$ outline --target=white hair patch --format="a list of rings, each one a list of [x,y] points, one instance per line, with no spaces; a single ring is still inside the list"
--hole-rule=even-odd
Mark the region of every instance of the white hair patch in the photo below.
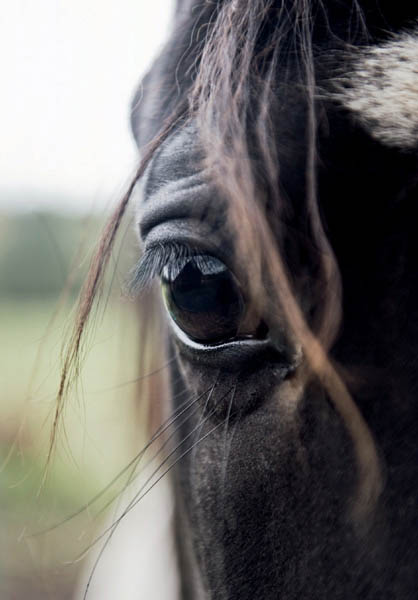
[[[354,117],[375,139],[388,146],[406,149],[418,149],[418,28],[416,32],[400,34],[381,45],[362,48],[350,55],[348,69],[332,82],[333,89],[331,96],[352,112]],[[346,62],[344,68],[348,67]]]

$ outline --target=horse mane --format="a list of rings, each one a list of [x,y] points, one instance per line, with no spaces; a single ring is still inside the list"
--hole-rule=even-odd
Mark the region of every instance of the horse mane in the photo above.
[[[308,365],[299,376],[303,387],[313,378],[319,379],[342,419],[352,439],[358,467],[358,487],[351,507],[356,518],[369,514],[381,490],[381,474],[375,445],[372,436],[337,367],[329,355],[338,334],[342,316],[340,275],[336,259],[324,229],[316,192],[317,142],[317,89],[314,57],[313,5],[307,0],[277,2],[273,0],[228,0],[224,2],[210,2],[206,0],[193,20],[192,37],[184,40],[184,31],[190,20],[187,10],[180,15],[173,36],[174,40],[182,39],[181,57],[170,57],[166,48],[147,77],[134,102],[138,105],[134,125],[142,150],[142,160],[133,180],[108,221],[93,257],[87,279],[81,293],[74,330],[66,346],[53,426],[48,462],[52,455],[66,395],[78,373],[83,337],[93,310],[101,295],[103,278],[122,219],[127,210],[132,193],[155,152],[175,128],[189,122],[196,124],[204,154],[204,165],[228,205],[228,223],[236,238],[235,254],[245,268],[252,298],[262,307],[264,302],[262,272],[271,285],[274,299],[273,310],[286,324],[289,334],[299,345]],[[303,234],[307,236],[313,251],[308,271],[308,284],[314,298],[313,305],[307,313],[301,306],[299,271],[292,262],[287,224],[293,209],[280,188],[280,156],[274,118],[280,113],[278,86],[278,72],[281,84],[290,95],[296,93],[302,96],[306,154],[304,176]],[[177,61],[175,78],[169,81],[166,74],[173,68],[165,66],[164,60]],[[289,65],[297,76],[297,81],[285,80]],[[326,11],[319,2],[322,21],[326,22]]]

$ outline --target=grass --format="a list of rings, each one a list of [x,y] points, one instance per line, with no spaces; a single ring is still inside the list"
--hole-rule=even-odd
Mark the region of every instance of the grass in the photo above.
[[[0,545],[0,598],[52,598],[62,600],[70,596],[78,565],[65,567],[64,563],[72,561],[86,546],[97,525],[93,509],[43,535],[34,537],[32,533],[65,519],[87,502],[120,471],[143,443],[135,396],[139,347],[134,304],[118,299],[112,299],[103,317],[96,320],[86,348],[87,353],[80,385],[72,394],[65,415],[65,426],[50,475],[44,487],[40,490],[59,375],[62,340],[71,323],[72,313],[70,306],[63,305],[54,321],[50,321],[57,305],[55,299],[21,300],[15,298],[0,300],[0,409],[2,417],[0,424],[0,535],[3,539]],[[110,498],[107,494],[101,504]]]

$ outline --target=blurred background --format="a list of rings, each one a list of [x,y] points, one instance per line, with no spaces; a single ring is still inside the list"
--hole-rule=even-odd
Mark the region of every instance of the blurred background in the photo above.
[[[65,424],[49,476],[42,484],[60,368],[62,343],[72,324],[75,300],[104,220],[125,189],[138,159],[129,129],[129,106],[134,88],[167,35],[173,0],[41,0],[10,0],[3,3],[0,20],[0,67],[3,79],[0,100],[0,562],[0,598],[4,600],[71,599],[81,564],[75,558],[85,550],[103,515],[101,510],[118,490],[114,488],[105,493],[97,504],[68,521],[69,517],[78,511],[125,466],[144,441],[135,394],[141,340],[137,336],[135,304],[122,293],[127,274],[138,257],[138,246],[130,223],[126,223],[118,264],[112,265],[106,310],[97,315],[89,335],[82,376],[66,407]],[[60,525],[39,535],[54,524]]]

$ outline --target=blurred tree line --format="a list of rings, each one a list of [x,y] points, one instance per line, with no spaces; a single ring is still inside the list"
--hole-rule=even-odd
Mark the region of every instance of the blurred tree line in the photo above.
[[[51,297],[57,297],[66,285],[70,285],[71,296],[77,294],[85,276],[93,249],[99,237],[105,219],[99,215],[89,216],[37,211],[39,212],[9,213],[0,214],[0,298]],[[126,248],[136,248],[137,244],[126,243],[119,270],[127,273],[132,262],[126,254]],[[128,237],[133,238],[132,228],[128,227]]]
[[[97,237],[100,226],[100,219],[91,217],[71,216],[46,212],[30,212],[18,214],[0,214],[0,296],[4,298],[14,297],[57,296],[63,288],[72,272],[71,290],[76,293],[80,286],[87,266],[83,264],[83,256],[90,250]]]

